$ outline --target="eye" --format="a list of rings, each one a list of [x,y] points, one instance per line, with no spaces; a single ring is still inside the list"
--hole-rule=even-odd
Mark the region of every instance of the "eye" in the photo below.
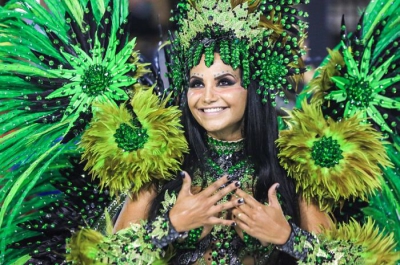
[[[219,79],[218,86],[231,86],[235,84],[235,81],[231,80],[227,78],[224,78],[220,80]]]
[[[190,82],[189,85],[190,88],[200,88],[204,86],[203,84],[204,83],[199,80],[194,80]]]

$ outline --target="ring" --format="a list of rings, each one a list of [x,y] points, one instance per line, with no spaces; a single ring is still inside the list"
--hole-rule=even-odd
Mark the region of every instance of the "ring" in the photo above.
[[[240,217],[242,214],[243,213],[239,213],[237,216],[238,219],[240,219]]]

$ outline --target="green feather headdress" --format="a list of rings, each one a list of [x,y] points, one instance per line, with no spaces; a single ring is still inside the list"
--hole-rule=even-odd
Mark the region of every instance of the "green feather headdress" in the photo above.
[[[173,18],[179,28],[177,35],[172,37],[171,44],[171,60],[169,77],[172,83],[168,91],[172,93],[174,98],[179,102],[181,95],[188,86],[188,76],[190,69],[198,64],[204,53],[206,66],[210,67],[214,60],[214,53],[219,53],[222,61],[234,69],[240,68],[242,72],[242,84],[246,89],[253,79],[258,87],[257,92],[260,96],[263,103],[270,101],[275,105],[275,97],[285,97],[284,89],[292,89],[294,83],[305,70],[301,57],[304,51],[302,44],[305,34],[306,24],[298,18],[307,16],[307,14],[292,7],[301,3],[307,3],[307,0],[288,1],[266,0],[239,1],[219,0],[200,0],[198,1],[181,1]]]

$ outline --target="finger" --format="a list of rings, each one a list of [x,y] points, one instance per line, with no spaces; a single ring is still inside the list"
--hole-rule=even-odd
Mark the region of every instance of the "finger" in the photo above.
[[[239,213],[243,212],[238,208],[234,208],[232,211],[232,215],[233,219],[234,219],[238,218],[236,217]]]
[[[224,188],[223,188],[219,190],[215,193],[213,194],[211,198],[212,204],[215,204],[227,195],[236,189],[240,186],[240,182],[236,181],[237,182],[232,183]]]
[[[249,206],[254,208],[255,207],[260,203],[253,197],[242,190],[241,189],[237,189],[235,193],[239,196],[239,197],[244,198],[245,204],[249,205]]]
[[[251,215],[255,208],[250,207],[246,202],[245,200],[244,204],[241,205],[237,207],[240,211],[247,215]],[[259,206],[258,204],[257,208]]]
[[[209,224],[214,225],[219,225],[217,224],[228,226],[235,226],[237,225],[235,221],[233,220],[226,220],[221,218],[215,217],[210,217],[209,220]]]
[[[234,201],[230,201],[220,204],[216,205],[211,208],[211,214],[214,215],[221,212],[225,210],[231,209],[239,206],[243,204],[244,202],[245,201],[241,198]]]
[[[229,179],[227,175],[225,175],[213,183],[203,191],[202,190],[201,194],[207,197],[211,196],[212,195],[218,190],[226,183],[230,180]]]
[[[180,172],[180,177],[184,178],[183,179],[183,183],[180,191],[178,195],[178,198],[182,196],[186,196],[191,195],[191,178],[187,172],[183,171]]]
[[[249,224],[250,219],[247,215],[242,212],[241,212],[237,214],[235,220],[236,224],[243,230],[245,231],[249,231],[250,227],[248,224]]]
[[[236,209],[232,211],[232,218],[237,222],[242,222],[247,224],[250,220],[250,217],[242,211],[238,209]]]
[[[272,185],[268,191],[268,194],[269,206],[275,208],[281,208],[279,201],[277,197],[277,190],[279,187],[279,183],[274,183],[276,184]]]

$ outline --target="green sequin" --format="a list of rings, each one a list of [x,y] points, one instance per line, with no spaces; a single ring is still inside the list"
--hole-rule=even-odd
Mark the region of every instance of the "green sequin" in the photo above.
[[[352,104],[358,108],[365,108],[369,107],[370,103],[374,98],[372,95],[373,93],[373,89],[367,81],[361,80],[352,79],[351,82],[346,88],[348,98],[352,103]]]
[[[125,151],[134,151],[143,148],[149,137],[147,133],[146,134],[147,130],[143,128],[135,128],[127,124],[124,123],[120,125],[120,126],[116,131],[114,135],[115,139],[115,142],[119,145],[117,146]]]
[[[327,137],[323,136],[320,140],[314,142],[312,149],[311,155],[316,164],[322,167],[331,168],[338,164],[341,159],[343,159],[342,152],[340,146],[336,140],[332,139],[332,137]]]
[[[243,139],[238,141],[223,141],[215,139],[209,136],[207,136],[207,141],[208,145],[212,150],[216,151],[218,155],[223,155],[232,154],[239,151],[243,149],[244,145],[244,143]]]
[[[91,65],[85,72],[82,76],[82,79],[81,84],[83,92],[89,95],[90,96],[96,96],[102,93],[107,88],[109,84],[112,79],[110,73],[109,73],[107,68],[101,65]]]

